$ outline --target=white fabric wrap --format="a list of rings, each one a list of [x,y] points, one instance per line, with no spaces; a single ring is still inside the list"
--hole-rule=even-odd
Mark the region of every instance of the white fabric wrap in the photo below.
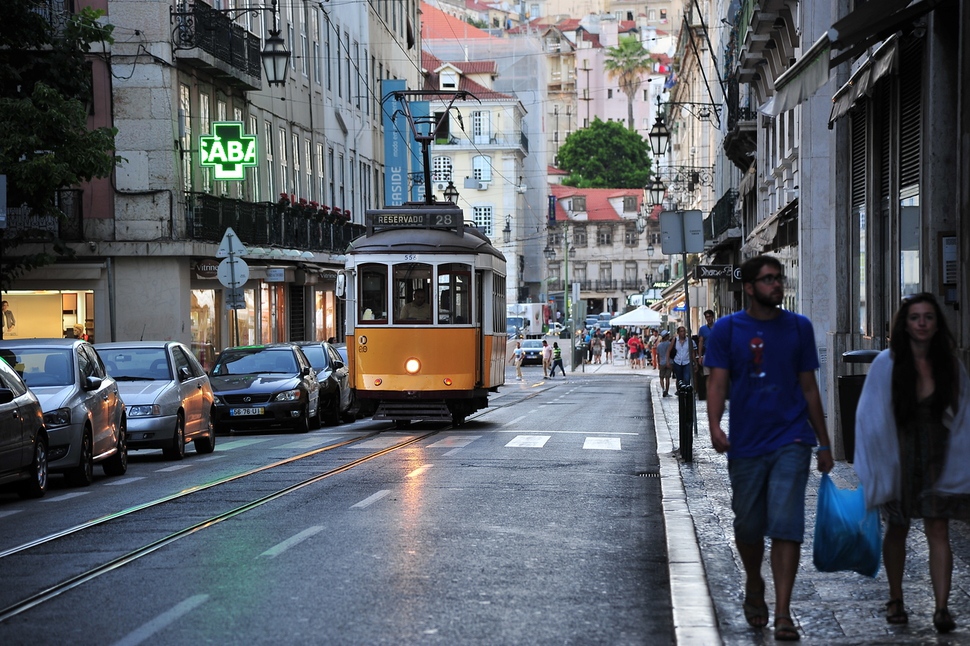
[[[866,377],[856,413],[856,436],[854,466],[864,490],[867,508],[873,508],[881,504],[901,499],[901,485],[899,449],[897,429],[892,406],[892,378],[893,360],[889,350],[884,350],[875,359]],[[964,366],[960,363],[960,391],[957,417],[952,417],[952,408],[944,418],[944,423],[951,431],[944,470],[933,489],[943,494],[970,494],[970,395],[970,379]]]

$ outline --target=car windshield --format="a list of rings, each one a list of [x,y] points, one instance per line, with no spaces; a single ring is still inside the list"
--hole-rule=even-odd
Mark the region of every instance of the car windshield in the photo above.
[[[321,345],[317,344],[311,345],[303,345],[301,348],[314,370],[318,371],[329,370],[329,362],[326,353]]]
[[[173,380],[164,348],[111,348],[99,350],[107,371],[117,381],[164,381]]]
[[[217,376],[251,374],[295,374],[297,370],[295,358],[292,351],[286,348],[276,349],[250,349],[231,349],[223,352],[213,370],[213,375]]]
[[[334,346],[340,356],[345,365],[348,363],[347,352],[346,346],[342,345],[338,346]]]
[[[539,340],[527,340],[522,342],[522,347],[525,349],[542,349],[542,342]]]
[[[16,350],[10,349],[3,349],[2,356],[22,377],[29,387],[60,386],[74,385],[76,371],[73,360],[73,353],[70,349],[62,348],[17,348]]]

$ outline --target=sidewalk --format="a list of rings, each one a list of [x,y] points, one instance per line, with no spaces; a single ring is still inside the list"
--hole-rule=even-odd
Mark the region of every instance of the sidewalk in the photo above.
[[[653,407],[660,459],[675,630],[678,644],[773,644],[774,593],[767,556],[763,571],[767,586],[766,599],[772,612],[768,629],[753,629],[746,623],[742,609],[743,571],[734,542],[730,491],[726,457],[715,452],[709,440],[706,401],[697,401],[697,434],[694,439],[692,463],[682,463],[679,458],[679,416],[677,396],[662,398],[658,379],[651,379],[649,391]],[[806,511],[806,535],[792,599],[792,617],[800,631],[803,644],[970,644],[970,526],[961,522],[951,522],[950,531],[954,560],[953,583],[949,606],[958,626],[951,635],[939,636],[931,624],[934,605],[928,569],[928,550],[920,521],[915,521],[909,535],[904,591],[910,622],[905,626],[890,626],[884,619],[884,605],[888,600],[888,588],[882,567],[874,580],[854,573],[820,573],[811,562],[819,473],[813,469],[807,488]],[[837,461],[831,476],[840,487],[855,487],[858,481],[850,464]],[[605,372],[629,372],[656,376],[656,370],[630,371],[628,366],[585,366]]]

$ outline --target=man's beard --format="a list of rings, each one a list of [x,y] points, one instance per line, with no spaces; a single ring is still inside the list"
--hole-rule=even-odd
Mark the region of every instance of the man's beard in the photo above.
[[[755,290],[752,295],[755,301],[760,305],[767,307],[777,307],[782,303],[784,296],[784,292],[777,293],[773,291],[770,295],[765,296]]]

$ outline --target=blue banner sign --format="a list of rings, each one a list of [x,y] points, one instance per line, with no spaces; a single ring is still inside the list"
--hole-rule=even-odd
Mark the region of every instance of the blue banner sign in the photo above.
[[[408,142],[411,137],[409,125],[401,113],[394,120],[391,116],[397,114],[401,106],[400,102],[392,98],[383,102],[382,124],[384,133],[385,171],[384,202],[385,206],[399,206],[406,200],[408,193],[408,159],[409,155]],[[386,79],[381,81],[382,98],[392,92],[406,90],[406,79]]]

